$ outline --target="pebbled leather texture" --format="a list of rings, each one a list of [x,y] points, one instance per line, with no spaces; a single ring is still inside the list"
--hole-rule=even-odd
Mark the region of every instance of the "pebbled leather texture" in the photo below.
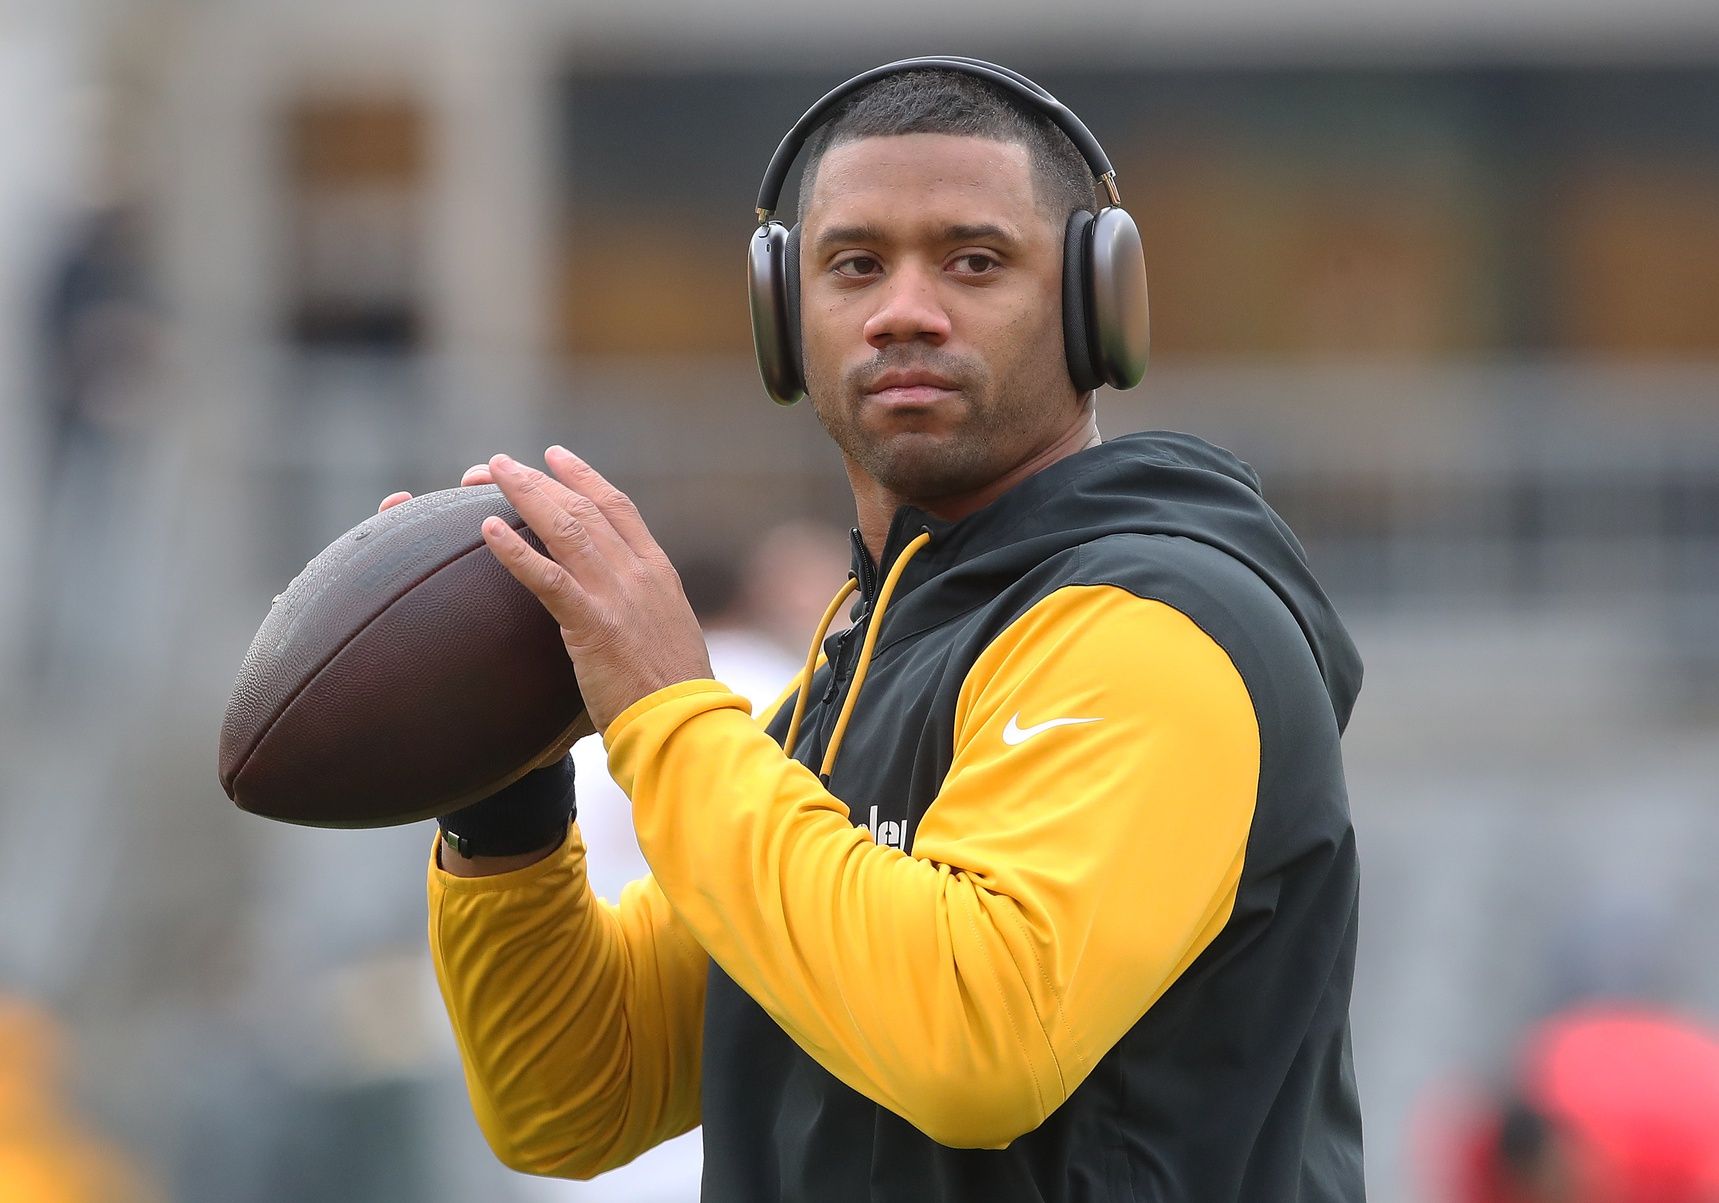
[[[576,679],[554,619],[500,564],[482,541],[480,523],[499,514],[541,551],[542,545],[493,484],[427,493],[365,520],[317,555],[275,600],[242,663],[221,729],[218,772],[223,789],[241,808],[266,817],[312,825],[356,827],[391,825],[447,813],[511,783],[576,727],[584,711]]]

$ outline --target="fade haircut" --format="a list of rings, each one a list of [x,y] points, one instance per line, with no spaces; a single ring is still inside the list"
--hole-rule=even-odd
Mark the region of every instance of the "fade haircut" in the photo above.
[[[803,217],[823,155],[834,146],[869,137],[929,133],[976,137],[1027,146],[1037,204],[1061,227],[1075,210],[1097,211],[1097,185],[1090,165],[1061,129],[1045,115],[1024,108],[1021,100],[989,80],[966,73],[924,68],[882,77],[853,94],[808,140],[798,188],[797,215]]]

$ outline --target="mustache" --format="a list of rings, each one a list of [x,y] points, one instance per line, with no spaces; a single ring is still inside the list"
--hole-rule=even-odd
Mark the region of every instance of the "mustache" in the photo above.
[[[850,396],[859,396],[871,390],[876,381],[891,372],[920,371],[937,375],[962,388],[984,375],[982,363],[972,356],[948,353],[921,346],[899,349],[891,348],[880,351],[870,359],[845,369],[842,378],[843,392]]]

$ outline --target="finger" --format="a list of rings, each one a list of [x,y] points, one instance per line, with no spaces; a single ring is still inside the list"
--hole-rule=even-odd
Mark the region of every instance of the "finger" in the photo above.
[[[546,450],[546,463],[558,479],[576,493],[589,498],[636,555],[663,554],[631,500],[588,464],[563,446],[555,445]]]
[[[467,469],[463,475],[460,482],[461,487],[469,487],[494,483],[488,464],[477,464]]]
[[[405,501],[410,500],[413,495],[409,492],[399,491],[391,494],[384,498],[380,504],[377,512],[381,513]]]
[[[541,554],[503,519],[492,516],[485,519],[480,528],[486,544],[504,568],[532,593],[564,629],[576,632],[583,628],[585,608],[583,592],[570,572],[554,560]]]
[[[634,558],[624,541],[618,536],[592,501],[569,489],[551,476],[499,454],[491,460],[491,468],[504,494],[543,542],[551,557],[577,574],[583,566],[589,572],[596,563],[617,555]]]

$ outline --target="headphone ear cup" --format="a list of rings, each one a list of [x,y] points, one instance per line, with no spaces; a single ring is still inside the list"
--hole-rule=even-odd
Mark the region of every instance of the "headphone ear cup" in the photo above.
[[[783,259],[785,309],[784,316],[787,339],[786,343],[789,361],[794,375],[795,386],[803,395],[805,388],[800,296],[800,225],[796,222],[789,230],[784,246]]]
[[[1105,381],[1097,365],[1092,337],[1091,292],[1089,277],[1089,235],[1094,219],[1087,210],[1076,210],[1070,216],[1065,232],[1063,264],[1063,326],[1065,357],[1070,377],[1078,394],[1092,391]]]
[[[1148,363],[1150,334],[1147,282],[1141,235],[1132,216],[1121,207],[1104,207],[1092,220],[1086,233],[1087,267],[1088,328],[1093,366],[1104,382],[1118,389],[1130,389],[1140,382]]]
[[[747,262],[749,301],[757,363],[767,392],[779,405],[792,405],[804,394],[799,364],[798,293],[798,254],[790,261],[786,255],[792,232],[775,221],[759,226],[749,240]],[[794,264],[790,271],[785,261]],[[787,290],[793,289],[792,301]]]

